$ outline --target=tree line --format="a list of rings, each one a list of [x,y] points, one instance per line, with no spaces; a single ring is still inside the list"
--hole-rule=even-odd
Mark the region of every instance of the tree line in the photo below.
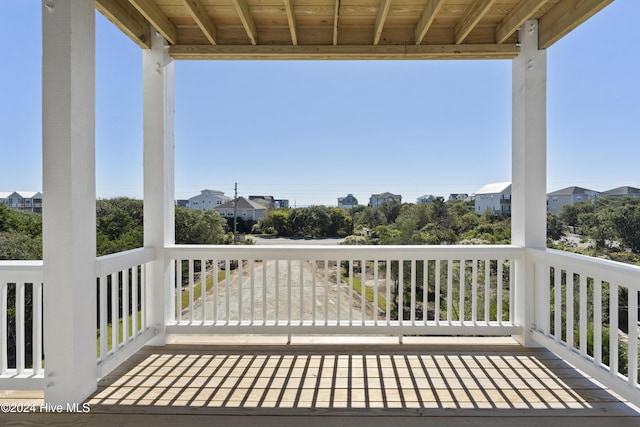
[[[562,235],[554,235],[554,242],[550,242],[549,246],[596,256],[601,256],[623,262],[640,264],[640,198],[616,197],[605,197],[570,205],[564,205],[557,215],[551,216],[553,223],[547,227],[561,227]],[[565,233],[572,233],[581,237],[585,242],[589,242],[585,248],[579,248],[573,243],[562,238]]]
[[[101,256],[142,247],[144,235],[143,222],[143,201],[127,198],[99,199],[96,204],[96,220],[97,256]],[[0,204],[0,260],[42,260],[42,215],[30,212],[12,210]],[[232,243],[233,237],[227,230],[227,221],[215,211],[204,212],[176,206],[175,213],[175,228],[176,244],[225,244]]]
[[[333,207],[318,206],[294,209],[283,209],[267,212],[254,229],[254,231],[287,237],[347,237],[347,244],[377,244],[381,245],[412,244],[441,244],[472,243],[501,244],[510,242],[510,219],[505,217],[495,216],[489,213],[479,216],[473,212],[473,204],[469,202],[445,202],[441,197],[428,204],[405,204],[395,201],[385,203],[380,207],[358,206],[349,210]]]

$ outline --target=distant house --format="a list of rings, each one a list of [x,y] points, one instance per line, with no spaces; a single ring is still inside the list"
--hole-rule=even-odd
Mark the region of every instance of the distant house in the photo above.
[[[205,189],[201,191],[201,194],[193,197],[188,200],[188,208],[193,209],[204,211],[210,210],[222,205],[232,199],[232,198],[223,194],[225,193],[221,191]]]
[[[275,201],[277,206],[275,207],[280,208],[289,208],[289,200],[287,199],[276,199]]]
[[[262,218],[267,211],[266,207],[256,202],[247,199],[243,197],[239,197],[237,200],[237,206],[235,206],[236,216],[237,218],[241,218],[245,220],[249,220],[256,221]],[[227,202],[214,208],[219,212],[222,217],[229,218],[234,218],[234,199]]]
[[[511,182],[500,182],[485,185],[475,193],[475,212],[480,215],[488,211],[495,215],[501,214],[506,215],[511,215]]]
[[[268,209],[274,209],[278,208],[278,203],[277,205],[276,201],[273,196],[250,195],[248,199],[265,207]]]
[[[189,204],[189,200],[181,199],[175,201],[177,202],[175,203],[177,207],[182,207],[187,208]]]
[[[42,213],[42,193],[30,191],[16,191],[12,193],[0,193],[0,201],[10,208],[16,210],[28,211],[38,213]]]
[[[547,194],[547,211],[553,214],[557,214],[565,205],[570,205],[594,199],[600,196],[600,193],[596,191],[576,186],[572,186],[555,191]]]
[[[349,209],[347,210],[352,209],[358,205],[358,201],[356,197],[355,197],[351,194],[349,194],[345,197],[339,197],[338,200],[338,208]]]
[[[378,194],[372,194],[369,200],[369,206],[374,208],[380,207],[384,204],[395,200],[400,203],[402,202],[402,196],[393,194],[388,192]]]
[[[602,196],[621,197],[640,197],[640,189],[638,188],[627,186],[621,186],[623,187],[618,187],[601,193]]]
[[[424,195],[417,198],[416,201],[417,204],[425,204],[432,203],[436,200],[436,196],[432,195]]]
[[[448,201],[465,201],[469,200],[469,195],[466,193],[451,193],[448,198]]]

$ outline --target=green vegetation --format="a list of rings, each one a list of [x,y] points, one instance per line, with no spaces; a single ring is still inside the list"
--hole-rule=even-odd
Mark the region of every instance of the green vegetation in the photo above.
[[[181,309],[184,309],[190,306],[189,290],[187,289],[181,291]],[[202,281],[200,281],[196,284],[194,284],[193,293],[193,297],[194,301],[198,300],[202,295]],[[206,291],[209,291],[213,289],[214,283],[213,277],[209,276],[206,280],[205,287],[206,285]],[[217,283],[220,283],[225,280],[226,275],[226,271],[218,271],[218,278]]]
[[[344,237],[351,234],[353,222],[347,211],[339,208],[330,208],[323,206],[313,206],[308,208],[288,209],[280,209],[268,212],[254,229],[255,232],[259,232],[287,237],[301,237],[310,238],[333,237]]]
[[[560,230],[560,232],[549,233],[549,247],[583,254],[591,256],[596,256],[627,263],[640,265],[640,198],[614,197],[606,197],[571,205],[565,205],[557,215],[548,214],[548,229]],[[581,238],[582,242],[578,244],[563,238],[567,233],[573,233]]]
[[[361,278],[354,275],[352,279],[352,286],[354,291],[361,295],[362,295],[363,289],[364,285],[365,296],[365,300],[368,302],[373,303],[375,302],[375,291],[371,288],[363,284]],[[385,295],[378,294],[378,308],[383,311],[386,311],[386,307],[387,301]],[[341,275],[343,280],[347,283],[349,283],[348,271],[343,270]]]

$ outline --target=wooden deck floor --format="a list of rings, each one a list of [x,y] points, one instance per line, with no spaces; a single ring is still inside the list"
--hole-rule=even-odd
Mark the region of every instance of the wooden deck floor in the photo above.
[[[272,425],[398,425],[483,426],[640,426],[640,414],[546,350],[523,348],[511,342],[473,344],[333,345],[191,345],[177,344],[145,348],[99,383],[98,391],[87,401],[91,409],[87,414],[12,414],[3,420],[85,425]]]

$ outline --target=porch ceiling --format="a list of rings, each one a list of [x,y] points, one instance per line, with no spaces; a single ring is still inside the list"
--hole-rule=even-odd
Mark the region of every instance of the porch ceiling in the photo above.
[[[517,30],[527,19],[539,19],[539,47],[547,48],[614,0],[231,0],[96,0],[96,8],[142,48],[150,48],[152,26],[170,42],[170,55],[177,59],[510,59],[518,55]]]

